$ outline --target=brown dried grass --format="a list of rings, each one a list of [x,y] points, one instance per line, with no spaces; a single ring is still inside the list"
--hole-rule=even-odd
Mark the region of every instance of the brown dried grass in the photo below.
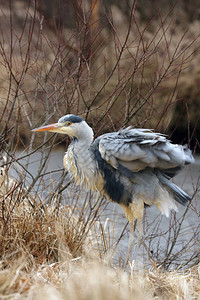
[[[173,272],[151,271],[147,270],[142,274],[134,272],[132,274],[99,262],[98,260],[94,260],[82,257],[80,260],[70,260],[67,258],[65,262],[60,262],[52,264],[43,264],[32,267],[28,272],[25,267],[27,261],[21,259],[17,261],[9,267],[0,270],[0,293],[1,299],[53,299],[57,300],[64,299],[153,299],[199,299],[200,295],[199,283],[200,279],[198,266],[184,273]]]
[[[100,252],[101,245],[96,249],[95,244],[99,243],[98,235],[103,235],[103,231],[99,232],[95,222],[90,224],[90,229],[86,230],[87,225],[77,217],[76,212],[70,207],[42,206],[38,204],[30,205],[31,196],[24,196],[26,191],[15,181],[6,180],[3,168],[1,175],[1,179],[0,242],[0,299],[53,299],[57,300],[64,299],[168,299],[200,299],[200,265],[181,273],[175,272],[165,272],[153,265],[153,269],[139,272],[130,267],[128,271],[112,265],[110,257]],[[106,238],[101,236],[102,241]]]

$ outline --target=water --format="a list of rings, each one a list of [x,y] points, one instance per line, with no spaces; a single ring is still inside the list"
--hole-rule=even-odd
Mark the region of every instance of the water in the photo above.
[[[173,261],[171,264],[172,267],[178,264],[184,264],[193,254],[198,256],[199,250],[199,226],[200,196],[200,157],[196,156],[195,164],[187,166],[176,176],[173,182],[183,189],[187,194],[192,195],[197,191],[190,207],[185,217],[183,218],[186,208],[178,204],[178,213],[173,212],[169,218],[162,216],[156,207],[152,207],[145,210],[144,223],[144,228],[145,242],[152,256],[156,261],[165,257],[167,252],[169,252],[175,238],[176,243],[171,252],[170,256]],[[64,152],[62,148],[51,153],[45,171],[48,175],[38,180],[38,182],[34,187],[33,191],[40,191],[44,200],[55,187],[63,173],[58,170],[63,170],[63,160]],[[105,227],[105,229],[110,238],[110,246],[114,245],[121,235],[127,223],[127,221],[120,206],[113,203],[107,203],[99,220]],[[64,192],[63,205],[73,205],[73,199],[78,199],[80,207],[83,205],[85,197],[89,195],[79,187],[72,185]],[[31,176],[36,177],[41,163],[41,153],[37,152],[30,156],[30,160],[27,166],[28,174],[26,174],[27,186],[32,182]],[[122,237],[115,253],[116,261],[120,256],[124,258],[124,254],[127,250],[129,233],[128,234],[129,226],[127,226],[124,235]],[[16,178],[18,173],[15,169],[17,166],[18,172],[21,167],[20,174],[23,174],[21,166],[14,164],[11,172],[12,176]],[[147,255],[146,251],[141,247],[139,255],[144,259]],[[26,166],[26,158],[19,160],[22,166]],[[17,152],[17,156],[20,157],[24,156],[24,153]],[[178,230],[181,223],[181,231]],[[176,238],[177,230],[179,236]],[[42,191],[45,182],[45,189]],[[65,183],[68,181],[66,176]]]

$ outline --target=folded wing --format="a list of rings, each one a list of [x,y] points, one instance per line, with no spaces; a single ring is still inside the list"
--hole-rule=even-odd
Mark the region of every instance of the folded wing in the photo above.
[[[130,127],[114,133],[106,134],[100,137],[99,138],[99,150],[103,159],[114,168],[117,169],[127,170],[133,172],[137,172],[143,170],[148,167],[162,170],[170,177],[186,164],[194,162],[194,159],[190,150],[185,146],[173,144],[163,135],[148,129],[134,129]]]

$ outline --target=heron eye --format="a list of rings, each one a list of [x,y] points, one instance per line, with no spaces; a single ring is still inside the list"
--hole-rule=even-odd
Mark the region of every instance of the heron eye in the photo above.
[[[69,126],[71,125],[71,122],[68,122],[66,123],[68,127]]]

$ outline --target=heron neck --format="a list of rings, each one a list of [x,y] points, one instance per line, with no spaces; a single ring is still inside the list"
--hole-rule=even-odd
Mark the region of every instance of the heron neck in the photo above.
[[[86,139],[80,138],[81,139],[75,138],[73,141],[70,148],[71,148],[76,167],[79,171],[80,174],[80,171],[83,175],[86,172],[88,172],[88,169],[91,168],[93,157],[91,154],[91,147],[92,139],[87,137]]]
[[[85,150],[87,148],[88,150],[93,141],[93,138],[84,137],[86,138],[80,137],[82,138],[77,138],[75,137],[72,142],[72,143],[76,149],[80,151],[81,150]]]
[[[94,134],[92,129],[86,122],[83,127],[81,129],[77,134],[75,138],[74,137],[74,141],[77,143],[75,144],[80,146],[78,147],[86,147],[90,146],[93,141],[94,137]]]

